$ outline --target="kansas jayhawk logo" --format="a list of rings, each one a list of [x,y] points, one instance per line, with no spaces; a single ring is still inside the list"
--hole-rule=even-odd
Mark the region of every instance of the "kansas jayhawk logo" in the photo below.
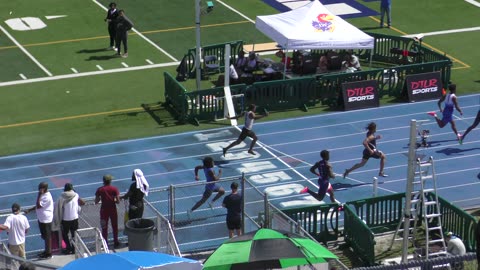
[[[335,28],[335,26],[333,22],[334,18],[334,16],[329,14],[319,14],[317,17],[317,21],[312,21],[312,25],[315,29],[316,31],[321,32],[326,32],[328,31],[333,32]]]

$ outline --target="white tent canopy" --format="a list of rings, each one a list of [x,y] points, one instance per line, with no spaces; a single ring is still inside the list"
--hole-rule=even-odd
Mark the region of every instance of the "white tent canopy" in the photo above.
[[[310,3],[300,8],[287,12],[273,15],[261,16],[257,16],[256,21],[256,28],[276,42],[283,48],[300,50],[301,49],[373,49],[374,45],[374,38],[368,35],[339,17],[334,15],[317,0],[315,0]]]

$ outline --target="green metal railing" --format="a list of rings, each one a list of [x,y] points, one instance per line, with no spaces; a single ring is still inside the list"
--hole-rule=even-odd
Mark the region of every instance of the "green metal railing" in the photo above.
[[[356,255],[363,259],[367,265],[373,265],[375,261],[374,247],[375,243],[373,236],[379,233],[395,231],[402,218],[403,208],[405,204],[405,193],[398,193],[390,195],[347,202],[344,207],[345,215],[344,232],[345,240],[352,248]],[[475,230],[477,222],[475,218],[459,208],[439,196],[438,195],[442,224],[442,228],[444,232],[451,231],[462,239],[468,252],[472,252],[476,250]],[[432,193],[426,196],[432,197],[437,195]],[[421,217],[417,221],[422,222]],[[426,212],[430,211],[427,207]],[[422,209],[419,214],[424,210]]]
[[[299,208],[285,209],[281,209],[285,214],[294,220],[306,231],[319,242],[326,243],[330,241],[334,241],[338,239],[339,231],[339,222],[338,218],[339,214],[339,204],[320,204],[322,205],[317,205]]]

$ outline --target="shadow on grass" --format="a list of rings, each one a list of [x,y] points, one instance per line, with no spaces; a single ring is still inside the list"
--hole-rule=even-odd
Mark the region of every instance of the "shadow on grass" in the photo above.
[[[110,50],[106,48],[99,48],[97,49],[85,49],[77,51],[77,53],[96,53],[101,52],[110,51],[114,52],[114,50]]]
[[[110,55],[95,56],[91,56],[84,61],[101,61],[108,60],[116,58],[120,57],[119,56],[115,54]]]

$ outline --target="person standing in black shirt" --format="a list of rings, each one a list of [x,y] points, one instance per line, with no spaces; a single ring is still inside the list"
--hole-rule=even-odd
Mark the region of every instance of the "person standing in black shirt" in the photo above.
[[[144,210],[144,205],[143,200],[144,196],[148,196],[149,185],[143,173],[140,169],[135,169],[132,175],[132,179],[133,183],[131,184],[129,189],[127,193],[120,198],[123,199],[129,199],[128,218],[131,219],[142,218]]]
[[[121,56],[124,58],[128,57],[128,50],[127,41],[128,31],[132,29],[133,25],[133,24],[125,15],[125,14],[124,10],[120,10],[117,18],[115,22],[116,24],[116,35],[117,55],[120,56],[121,54],[121,45],[123,42],[124,48],[124,54]]]
[[[232,193],[226,196],[223,201],[222,206],[226,208],[227,210],[226,224],[229,231],[229,236],[230,238],[234,237],[234,231],[236,231],[238,237],[241,235],[241,222],[242,216],[241,218],[242,208],[242,195],[238,194],[238,184],[234,181],[231,186]]]
[[[105,17],[104,21],[108,22],[108,29],[110,40],[110,47],[107,49],[114,50],[115,50],[115,44],[114,44],[116,37],[116,29],[115,20],[116,20],[118,16],[118,12],[116,8],[116,3],[113,2],[109,4],[109,8],[107,12],[106,19]]]

